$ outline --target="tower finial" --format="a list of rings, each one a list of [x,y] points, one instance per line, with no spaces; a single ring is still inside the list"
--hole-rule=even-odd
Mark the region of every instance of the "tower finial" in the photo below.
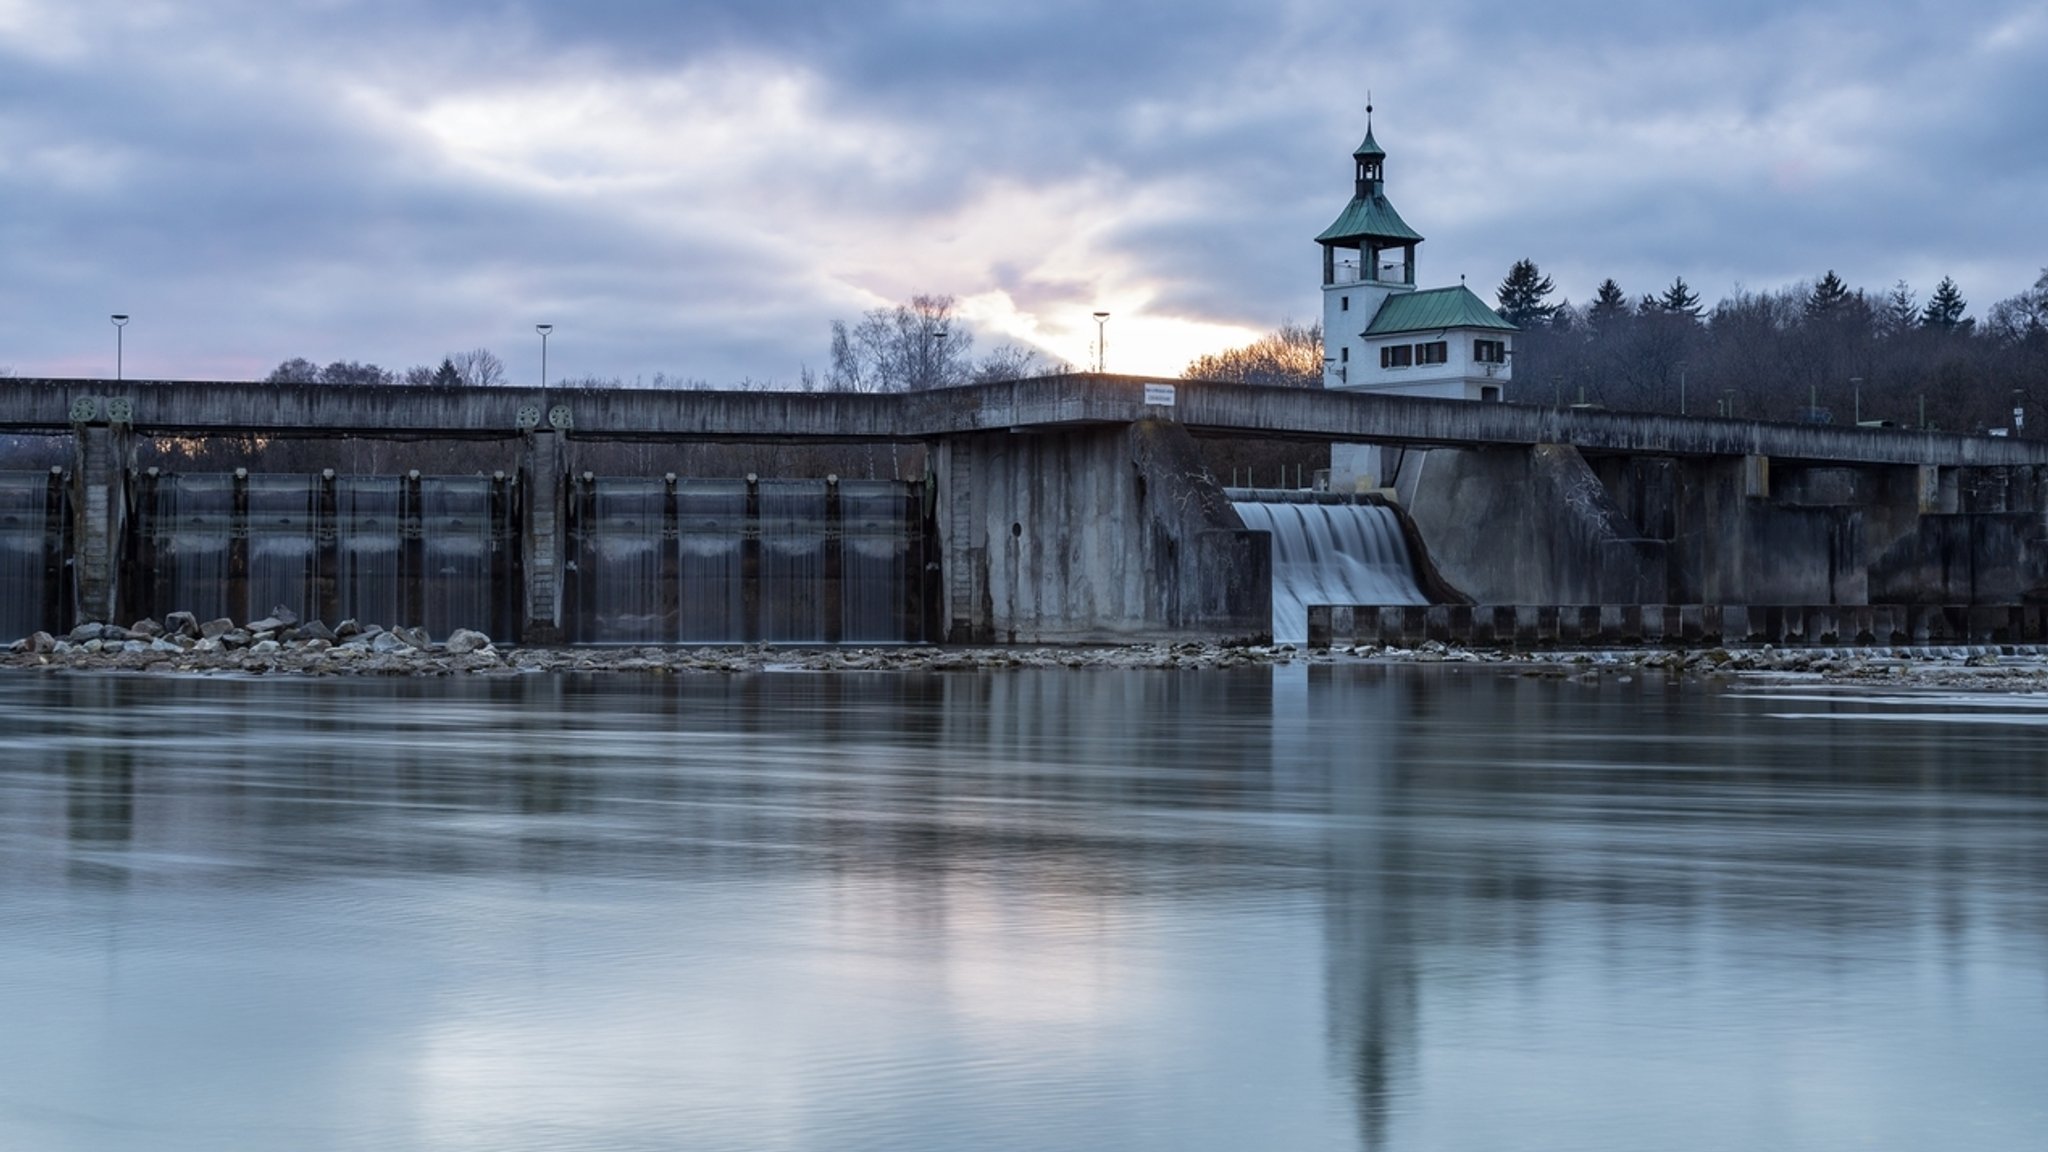
[[[1368,93],[1368,102],[1366,108],[1368,116],[1368,129],[1370,133],[1372,125],[1372,118],[1373,108],[1371,92],[1369,88]]]

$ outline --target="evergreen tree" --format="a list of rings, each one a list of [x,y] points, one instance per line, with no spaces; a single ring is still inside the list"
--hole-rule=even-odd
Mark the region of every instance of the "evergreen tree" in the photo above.
[[[1554,283],[1549,277],[1543,276],[1534,261],[1525,258],[1516,262],[1497,291],[1498,312],[1505,319],[1521,328],[1529,329],[1546,325],[1558,310],[1559,305],[1547,303],[1546,299],[1554,290]]]
[[[1946,333],[1973,326],[1964,320],[1967,303],[1952,278],[1945,276],[1938,284],[1921,315],[1920,322],[1921,326]]]
[[[1615,279],[1607,278],[1598,286],[1595,297],[1587,312],[1587,320],[1593,329],[1603,332],[1608,331],[1617,323],[1633,316],[1635,311]]]
[[[1887,294],[1879,315],[1881,330],[1885,335],[1894,335],[1911,330],[1918,322],[1918,307],[1915,295],[1904,280],[1899,280]]]
[[[1833,270],[1829,270],[1821,281],[1815,284],[1804,304],[1804,314],[1809,319],[1820,319],[1837,315],[1847,303],[1852,294],[1846,285]]]
[[[1700,298],[1686,283],[1680,275],[1657,302],[1659,308],[1666,313],[1681,314],[1696,321],[1701,316],[1702,308]]]
[[[444,358],[440,366],[434,373],[431,379],[432,386],[452,388],[462,386],[462,377],[451,358]]]

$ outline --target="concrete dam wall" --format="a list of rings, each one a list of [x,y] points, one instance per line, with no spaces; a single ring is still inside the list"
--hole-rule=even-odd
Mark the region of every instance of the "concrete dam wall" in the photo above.
[[[1276,574],[1292,589],[1345,586],[1277,568],[1272,524],[1254,530],[1202,463],[1201,436],[1363,442],[1402,447],[1400,530],[1423,597],[1436,605],[1592,606],[1910,606],[1963,609],[2048,603],[2048,444],[1895,430],[1824,429],[1081,375],[896,396],[474,390],[10,380],[0,396],[0,636],[186,610],[248,618],[281,604],[306,617],[483,631],[518,642],[1091,642],[1157,639],[1260,640],[1273,636]],[[1402,592],[1288,592],[1304,614],[1319,596],[1413,599]]]

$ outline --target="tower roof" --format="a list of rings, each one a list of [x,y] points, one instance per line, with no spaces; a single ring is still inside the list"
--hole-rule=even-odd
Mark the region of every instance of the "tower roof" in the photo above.
[[[1367,337],[1456,328],[1470,328],[1519,331],[1518,327],[1501,316],[1464,285],[1454,287],[1395,294],[1386,299],[1364,332]]]
[[[1375,140],[1370,122],[1364,139],[1352,155],[1361,158],[1384,158],[1386,154]]]
[[[1420,242],[1424,238],[1404,222],[1384,195],[1375,190],[1364,195],[1355,196],[1335,221],[1316,237],[1317,243],[1334,244],[1368,239],[1387,240],[1405,243]]]

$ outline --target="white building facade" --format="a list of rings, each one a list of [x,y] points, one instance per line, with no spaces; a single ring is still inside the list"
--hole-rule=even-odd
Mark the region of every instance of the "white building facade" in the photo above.
[[[1516,328],[1463,285],[1418,291],[1416,250],[1424,238],[1405,223],[1385,195],[1384,153],[1373,136],[1368,108],[1368,132],[1354,154],[1354,195],[1338,218],[1315,239],[1322,248],[1323,327],[1325,343],[1324,386],[1330,389],[1477,401],[1506,400]],[[1382,475],[1378,450],[1367,445],[1336,445],[1333,449],[1332,486],[1369,488],[1392,478]]]

